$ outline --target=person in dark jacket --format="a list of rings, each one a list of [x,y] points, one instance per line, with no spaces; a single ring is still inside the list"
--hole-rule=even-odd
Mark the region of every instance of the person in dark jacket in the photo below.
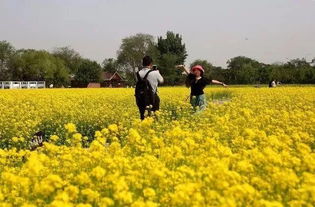
[[[204,70],[202,66],[201,65],[197,65],[193,66],[190,70],[183,65],[177,65],[176,68],[182,69],[187,76],[186,81],[186,86],[191,88],[190,98],[190,102],[196,112],[199,109],[200,112],[206,108],[206,98],[204,94],[204,88],[208,85],[212,83],[213,84],[217,84],[221,85],[225,87],[227,86],[226,84],[217,80],[212,80],[205,77],[204,76]]]

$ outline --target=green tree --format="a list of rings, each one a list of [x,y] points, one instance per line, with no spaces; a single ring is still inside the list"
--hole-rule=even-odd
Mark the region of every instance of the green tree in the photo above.
[[[159,61],[159,65],[158,67],[160,72],[164,78],[164,83],[167,85],[172,85],[172,86],[180,84],[184,82],[180,70],[175,69],[175,65],[177,65],[177,56],[173,54],[164,54],[160,57]]]
[[[79,83],[79,84],[86,85],[90,82],[100,82],[100,77],[102,69],[100,65],[95,61],[92,61],[88,59],[84,59],[79,66],[76,74],[75,75],[75,81]]]
[[[14,47],[8,42],[6,41],[0,41],[0,80],[10,80],[11,78],[9,64],[11,63],[9,63],[15,51]]]
[[[181,77],[181,72],[180,71],[175,69],[175,65],[181,64],[185,64],[184,63],[188,55],[187,54],[186,48],[184,43],[182,43],[182,37],[178,34],[168,31],[166,34],[166,38],[163,38],[161,35],[158,39],[157,46],[158,52],[159,50],[158,63],[161,74],[163,75],[165,80],[165,84],[172,85],[181,84],[183,81]]]
[[[290,83],[311,83],[312,77],[312,68],[310,63],[308,62],[303,58],[304,59],[293,59],[289,61],[285,64],[282,66],[285,68],[286,72],[287,73],[291,75],[290,78]]]
[[[277,80],[282,82],[285,83],[289,83],[291,80],[291,74],[286,72],[286,70],[283,65],[284,64],[270,64],[272,65],[268,65],[269,75],[269,81],[273,80]]]
[[[75,74],[77,72],[78,68],[81,63],[82,59],[83,59],[78,52],[73,49],[69,47],[57,47],[59,48],[55,48],[53,52],[51,53],[55,56],[63,60],[67,68],[69,68],[71,74]]]
[[[230,74],[229,81],[230,83],[243,84],[251,84],[259,82],[260,78],[259,75],[259,71],[262,66],[262,64],[257,61],[247,57],[242,56],[238,56],[231,59],[227,61],[229,72],[229,76]]]
[[[119,70],[119,65],[118,61],[113,58],[107,58],[109,59],[105,59],[102,63],[102,67],[103,71],[104,71],[108,72],[113,73]]]
[[[10,63],[10,71],[13,79],[23,81],[46,81],[46,84],[54,84],[54,86],[65,86],[69,84],[69,73],[68,69],[64,64],[64,62],[60,59],[43,50],[39,51],[33,50],[18,50],[14,55]]]
[[[51,80],[55,87],[68,86],[70,85],[69,70],[64,63],[62,59],[58,58],[54,58],[53,60],[55,67],[53,71],[53,77]]]
[[[162,56],[165,54],[171,54],[175,56],[176,56],[177,60],[176,59],[176,64],[184,64],[185,61],[188,55],[186,49],[185,45],[186,44],[182,43],[182,39],[181,35],[177,34],[173,33],[175,32],[168,31],[166,34],[166,38],[163,38],[161,35],[158,39],[157,47],[161,57]]]
[[[155,46],[155,44],[153,36],[148,34],[141,34],[141,33],[123,39],[120,48],[117,53],[118,55],[117,60],[119,64],[121,64],[123,69],[128,72],[132,72],[135,76],[136,72],[136,68],[142,68],[142,60],[145,55],[150,55],[154,60],[157,55],[158,52]]]

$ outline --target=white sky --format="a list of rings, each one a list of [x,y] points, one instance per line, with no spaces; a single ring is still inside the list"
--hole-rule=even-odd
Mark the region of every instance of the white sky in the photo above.
[[[76,50],[83,56],[101,62],[104,58],[116,57],[116,52],[119,48],[122,38],[139,33],[146,33],[156,36],[164,36],[168,30],[173,31],[182,35],[189,55],[186,63],[188,64],[196,59],[206,59],[215,65],[224,66],[229,58],[241,55],[253,58],[266,63],[271,63],[296,58],[305,58],[309,60],[315,57],[315,0],[154,0],[41,0],[0,0],[0,40],[6,40],[10,42],[17,48],[30,48],[51,50],[56,47],[69,46]]]

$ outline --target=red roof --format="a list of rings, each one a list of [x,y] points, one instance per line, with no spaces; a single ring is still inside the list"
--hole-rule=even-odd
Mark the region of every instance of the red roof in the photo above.
[[[101,75],[101,79],[104,80],[123,80],[122,78],[117,72],[113,73],[106,72],[102,72]]]

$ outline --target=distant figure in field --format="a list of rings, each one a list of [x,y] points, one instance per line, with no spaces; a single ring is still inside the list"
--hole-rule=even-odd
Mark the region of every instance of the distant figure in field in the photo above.
[[[186,86],[191,88],[190,98],[190,102],[196,112],[197,110],[201,111],[206,108],[206,98],[203,91],[206,86],[212,83],[221,85],[225,87],[227,86],[226,84],[217,80],[213,80],[205,78],[204,75],[204,70],[202,66],[201,65],[197,65],[193,66],[190,70],[183,65],[177,65],[176,68],[182,69],[187,76],[186,81]]]
[[[273,80],[269,82],[269,88],[276,87],[276,82],[277,81]]]

